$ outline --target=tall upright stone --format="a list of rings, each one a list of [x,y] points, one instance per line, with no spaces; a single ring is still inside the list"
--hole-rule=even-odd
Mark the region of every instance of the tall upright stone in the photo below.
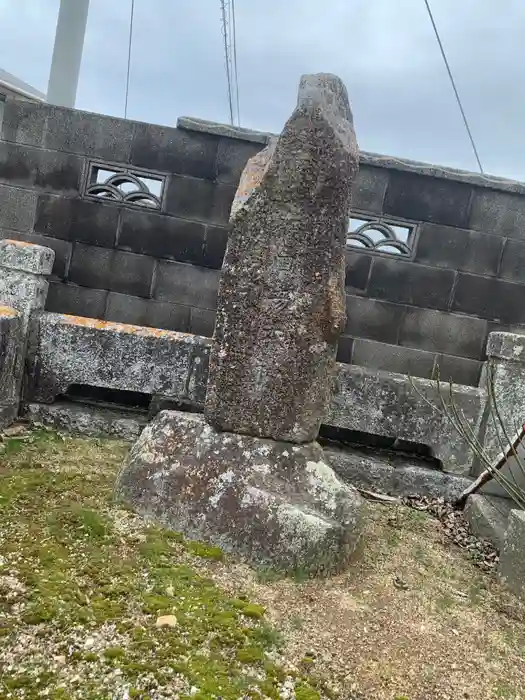
[[[336,76],[321,74],[301,78],[298,102],[264,168],[261,182],[234,217],[222,270],[205,414],[210,423],[219,430],[301,443],[315,440],[329,400],[338,339],[346,320],[344,288],[344,251],[353,183],[358,171],[358,152],[346,88]]]
[[[278,141],[248,165],[233,211],[233,225],[221,277],[218,314],[208,381],[205,416],[163,411],[143,431],[117,481],[116,498],[193,539],[208,541],[259,564],[268,564],[282,570],[300,569],[312,573],[336,571],[347,564],[361,536],[364,502],[354,487],[344,484],[331,469],[316,439],[321,421],[326,414],[332,383],[338,337],[345,320],[344,291],[344,249],[352,185],[358,169],[358,155],[346,90],[340,80],[331,74],[302,77],[297,107]]]

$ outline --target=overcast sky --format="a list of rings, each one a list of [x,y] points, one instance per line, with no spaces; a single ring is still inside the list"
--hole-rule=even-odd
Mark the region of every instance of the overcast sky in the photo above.
[[[299,77],[304,72],[335,72],[348,86],[359,145],[365,150],[473,170],[477,167],[425,8],[422,0],[236,0],[239,74],[242,126],[278,132],[293,109]],[[485,171],[525,181],[525,0],[433,0],[432,6]],[[136,0],[128,117],[171,125],[182,115],[227,122],[229,116],[223,58],[219,0]],[[129,22],[131,0],[91,0],[77,104],[80,108],[123,117]],[[0,0],[0,66],[46,92],[59,0]]]

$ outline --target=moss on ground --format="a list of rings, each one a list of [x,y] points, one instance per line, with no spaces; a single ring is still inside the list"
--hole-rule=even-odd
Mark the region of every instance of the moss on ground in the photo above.
[[[221,561],[223,554],[218,548],[184,540],[180,535],[143,523],[130,513],[112,507],[111,496],[116,474],[126,453],[126,446],[115,441],[72,438],[41,430],[0,444],[0,698],[102,699],[107,698],[190,698],[194,700],[280,697],[280,689],[287,676],[277,663],[280,636],[265,620],[265,608],[246,599],[232,598],[194,568],[198,557]],[[311,679],[306,676],[292,678],[299,700],[316,700],[320,697]],[[159,616],[169,616],[169,625],[157,625]]]

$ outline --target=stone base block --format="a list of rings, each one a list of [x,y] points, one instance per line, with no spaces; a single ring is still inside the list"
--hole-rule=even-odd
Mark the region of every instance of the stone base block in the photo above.
[[[359,488],[401,497],[414,496],[423,496],[431,498],[441,497],[448,501],[455,501],[467,486],[472,482],[468,479],[427,467],[408,458],[402,463],[399,458],[390,463],[387,457],[380,454],[364,454],[354,449],[348,448],[344,450],[325,450],[325,457],[342,480]]]
[[[508,525],[509,514],[513,506],[511,500],[497,497],[490,497],[476,493],[468,497],[465,509],[464,514],[469,524],[471,531],[480,538],[489,540],[499,552],[503,548],[506,530]]]
[[[120,410],[102,409],[85,405],[62,402],[58,402],[52,405],[33,403],[25,404],[23,412],[24,417],[33,424],[38,424],[55,429],[87,436],[107,436],[127,441],[133,441],[137,439],[147,422],[147,418],[132,412],[127,412]]]
[[[133,447],[128,460],[118,478],[115,493],[116,497],[147,517],[162,523],[190,539],[206,541],[220,547],[226,552],[243,556],[253,564],[265,565],[287,572],[299,570],[313,574],[329,573],[342,569],[349,562],[361,536],[365,503],[354,487],[343,484],[325,460],[322,448],[316,442],[300,445],[215,431],[200,415],[163,411],[145,429]]]
[[[503,582],[518,596],[525,600],[525,511],[521,510],[511,510],[509,517],[508,527],[506,532],[504,546],[500,558],[500,562],[499,575]]]
[[[4,429],[10,426],[15,420],[17,416],[18,412],[18,404],[6,405],[0,405],[0,432]]]

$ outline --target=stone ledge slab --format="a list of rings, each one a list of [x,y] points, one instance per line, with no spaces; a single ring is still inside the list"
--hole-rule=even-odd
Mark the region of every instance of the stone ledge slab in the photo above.
[[[430,380],[413,378],[413,387],[407,375],[384,372],[351,365],[338,365],[331,406],[326,423],[332,426],[381,436],[397,438],[431,447],[434,456],[442,461],[444,470],[462,476],[469,476],[472,460],[471,450],[449,422],[448,418],[439,411],[439,398],[436,383]],[[477,432],[486,398],[485,391],[476,388],[457,385],[453,389],[454,399],[459,410],[463,412],[473,430]],[[447,400],[449,387],[441,388]]]
[[[210,340],[183,333],[59,314],[46,313],[41,316],[31,340],[30,379],[27,400],[52,403],[57,396],[65,393],[70,385],[78,384],[173,397],[189,403],[203,405]]]
[[[130,442],[134,442],[140,435],[147,422],[147,417],[131,412],[109,410],[65,402],[58,402],[53,405],[30,403],[23,407],[23,415],[33,425],[42,425],[55,429],[86,436],[108,436]]]

